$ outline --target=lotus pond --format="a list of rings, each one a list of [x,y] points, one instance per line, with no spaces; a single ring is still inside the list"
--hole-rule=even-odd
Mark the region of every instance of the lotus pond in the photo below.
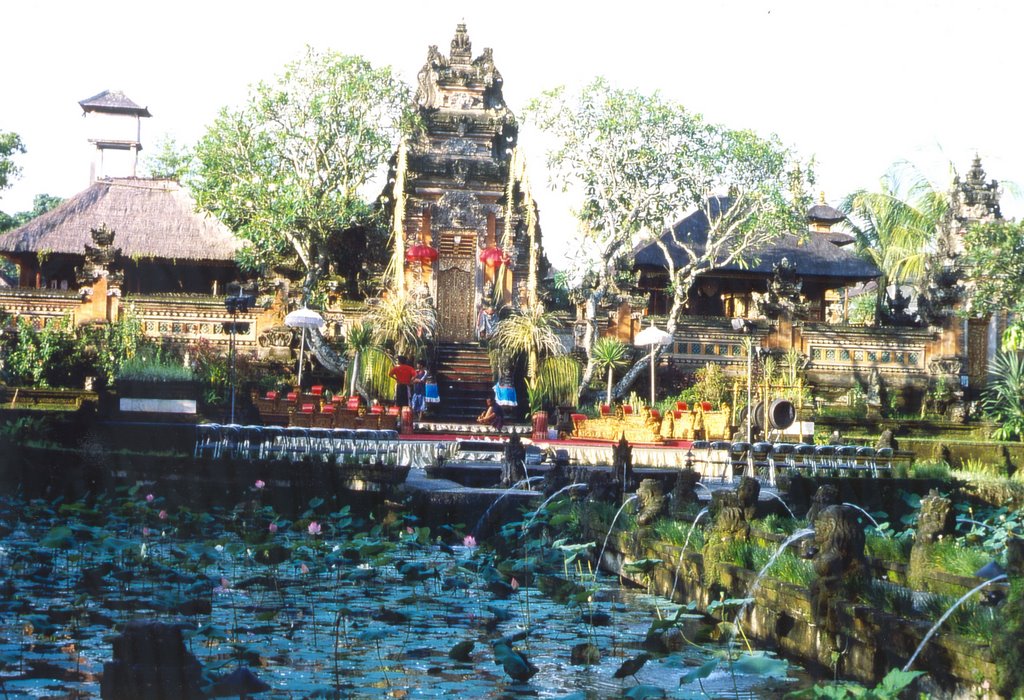
[[[429,529],[399,505],[383,502],[358,514],[346,506],[331,512],[319,498],[289,520],[262,502],[268,486],[257,481],[248,500],[235,506],[194,512],[138,487],[116,495],[75,502],[5,499],[0,504],[0,558],[3,594],[0,604],[0,695],[14,697],[99,697],[99,675],[111,655],[111,639],[128,620],[149,619],[179,624],[210,682],[244,665],[272,688],[260,697],[438,697],[771,697],[805,685],[785,662],[760,653],[733,651],[707,639],[708,619],[592,571],[593,544],[550,539],[548,511],[533,515],[528,533],[521,522],[506,524],[501,536],[479,544],[458,525]]]

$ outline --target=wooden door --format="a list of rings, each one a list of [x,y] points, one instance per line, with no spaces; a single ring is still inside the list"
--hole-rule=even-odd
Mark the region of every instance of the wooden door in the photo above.
[[[472,257],[461,256],[441,259],[437,280],[438,339],[442,341],[469,341],[475,339],[475,289],[474,272],[475,262]]]

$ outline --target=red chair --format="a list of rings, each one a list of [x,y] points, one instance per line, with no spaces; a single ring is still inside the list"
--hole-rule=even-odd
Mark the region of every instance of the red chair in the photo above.
[[[387,410],[387,415],[392,416],[396,416],[400,415],[400,407],[396,406],[390,406]]]
[[[677,409],[677,410],[672,411],[673,418],[678,421],[682,416],[684,411],[682,410]]]
[[[323,396],[324,386],[322,385],[315,385],[310,388],[310,394],[317,396]]]
[[[265,398],[269,401],[276,401],[279,395],[277,391],[271,390],[266,392]]]
[[[711,402],[706,401],[702,401],[700,404],[702,410],[706,412],[708,411],[712,411],[713,409]]]
[[[311,403],[305,403],[301,405],[299,412],[306,414],[311,414],[315,412],[315,404]]]
[[[369,413],[372,415],[381,415],[384,411],[383,407],[378,404],[374,404],[370,409]]]
[[[298,399],[299,392],[295,391],[290,391],[286,396],[286,401],[290,403],[296,403]]]
[[[331,403],[337,405],[343,404],[347,402],[348,398],[339,394],[334,394],[336,395],[332,396]]]
[[[600,412],[602,417],[611,415],[611,410],[610,406],[606,404],[602,404],[600,408]]]
[[[661,420],[661,415],[658,409],[653,409],[653,407],[650,411],[650,413],[651,417],[656,420]]]
[[[332,403],[331,404],[327,404],[322,407],[320,412],[324,414],[335,414],[337,411],[337,405]]]
[[[357,411],[360,407],[361,401],[361,396],[355,395],[348,398],[346,405],[347,410],[353,411]]]
[[[688,410],[688,406],[687,402],[678,401],[677,400],[676,405],[678,411],[686,411]]]
[[[633,406],[631,405],[623,405],[623,414],[626,415],[631,415],[633,412]]]

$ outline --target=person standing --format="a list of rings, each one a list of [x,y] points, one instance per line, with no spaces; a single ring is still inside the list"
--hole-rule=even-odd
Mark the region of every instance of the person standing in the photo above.
[[[394,401],[394,405],[400,407],[405,407],[409,406],[410,400],[410,386],[416,374],[416,370],[408,364],[405,357],[399,356],[396,364],[389,372],[389,377],[395,380],[396,384]]]
[[[426,382],[429,375],[428,371],[424,362],[420,361],[417,365],[416,372],[413,378],[411,388],[411,408],[418,421],[422,420],[422,416],[426,408]]]

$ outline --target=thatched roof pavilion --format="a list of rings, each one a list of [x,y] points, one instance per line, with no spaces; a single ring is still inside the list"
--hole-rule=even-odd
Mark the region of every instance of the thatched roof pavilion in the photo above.
[[[115,234],[114,247],[120,249],[125,276],[124,291],[139,293],[179,292],[211,293],[215,281],[221,289],[224,283],[237,277],[235,255],[243,243],[230,230],[214,218],[198,212],[189,193],[175,181],[163,179],[113,178],[98,181],[53,210],[0,237],[0,253],[20,266],[20,285],[24,287],[74,287],[75,268],[82,263],[86,245],[92,245],[91,231],[104,225]]]

